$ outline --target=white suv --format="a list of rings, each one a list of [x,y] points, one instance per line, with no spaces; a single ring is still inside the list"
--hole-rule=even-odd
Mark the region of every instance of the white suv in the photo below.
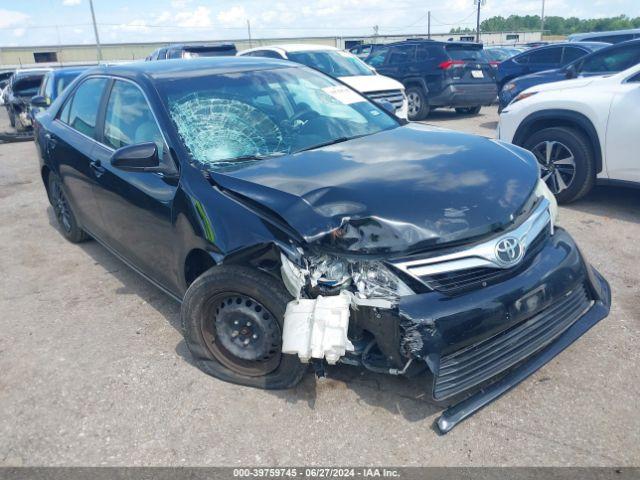
[[[534,86],[522,92],[501,113],[497,136],[502,140],[527,148],[534,153],[540,164],[542,177],[560,202],[571,202],[587,194],[596,181],[640,184],[640,64],[612,76],[584,78]]]
[[[284,59],[309,66],[343,82],[364,95],[374,101],[387,101],[393,106],[395,115],[401,118],[407,119],[408,105],[404,85],[396,80],[379,74],[372,68],[356,56],[349,52],[325,45],[301,44],[281,44],[283,45],[263,46],[238,52],[237,56],[251,56]]]

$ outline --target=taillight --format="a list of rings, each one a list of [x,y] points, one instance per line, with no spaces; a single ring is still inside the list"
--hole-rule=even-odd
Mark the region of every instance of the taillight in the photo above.
[[[494,68],[498,68],[498,66],[500,62],[496,61],[489,61],[490,65]]]
[[[442,62],[439,64],[439,68],[446,70],[450,68],[455,67],[463,66],[465,63],[464,61],[456,60],[449,60]]]

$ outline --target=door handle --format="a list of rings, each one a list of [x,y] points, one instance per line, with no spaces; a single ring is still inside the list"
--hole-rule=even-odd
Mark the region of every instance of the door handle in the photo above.
[[[53,150],[57,146],[58,142],[57,137],[48,132],[44,134],[47,141],[47,145],[48,149]]]
[[[100,177],[106,170],[101,164],[100,160],[95,160],[91,162],[90,161],[90,166],[94,171],[96,177]]]

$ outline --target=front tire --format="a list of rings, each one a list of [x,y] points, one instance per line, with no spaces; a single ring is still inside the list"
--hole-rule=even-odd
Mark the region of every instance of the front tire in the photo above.
[[[200,369],[206,373],[222,380],[241,385],[267,389],[283,389],[293,387],[302,379],[307,367],[295,355],[281,354],[283,322],[286,305],[292,299],[282,284],[269,275],[248,267],[220,265],[210,269],[192,283],[185,295],[181,310],[181,321],[186,344]]]
[[[408,119],[412,121],[417,121],[425,119],[428,115],[430,111],[430,108],[427,97],[421,87],[408,87],[406,92],[408,103]]]
[[[587,137],[579,131],[571,128],[561,127],[551,127],[539,131],[528,137],[522,146],[533,152],[541,166],[541,177],[547,184],[556,197],[559,203],[568,203],[578,200],[587,194],[595,184],[596,172],[594,153]]]
[[[455,108],[456,113],[464,115],[475,115],[479,113],[481,109],[481,106],[475,106],[473,107],[459,107]]]
[[[62,187],[62,183],[57,175],[50,173],[48,180],[48,192],[49,200],[52,206],[59,226],[66,239],[73,243],[79,243],[87,240],[90,238],[85,231],[80,228]]]

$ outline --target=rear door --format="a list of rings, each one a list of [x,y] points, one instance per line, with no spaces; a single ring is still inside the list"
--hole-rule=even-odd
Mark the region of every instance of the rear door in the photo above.
[[[563,46],[549,46],[547,47],[543,47],[536,49],[529,54],[528,68],[528,72],[533,73],[540,71],[558,68],[562,65]]]
[[[102,77],[95,77],[84,80],[67,100],[45,136],[45,150],[60,177],[67,196],[71,203],[71,207],[83,227],[93,234],[102,235],[103,225],[94,194],[94,190],[99,172],[96,168],[94,156],[97,120],[107,79]]]
[[[416,44],[408,44],[406,45],[398,45],[391,47],[384,63],[380,68],[375,67],[379,74],[391,76],[400,80],[401,81],[412,75],[411,67],[415,66],[416,50]]]
[[[481,44],[458,44],[452,43],[445,45],[445,47],[449,60],[442,63],[440,66],[454,83],[495,83],[495,75],[494,70],[484,52]]]
[[[606,135],[606,161],[609,178],[623,181],[640,182],[640,162],[637,152],[640,152],[640,137],[638,127],[638,120],[640,109],[640,72],[620,84],[617,88],[612,101]]]
[[[103,128],[100,134],[101,145],[96,148],[95,155],[104,170],[97,183],[96,196],[104,222],[108,229],[105,240],[125,258],[144,273],[174,292],[179,290],[176,285],[176,253],[172,216],[173,202],[177,189],[177,181],[165,178],[162,174],[150,172],[127,172],[113,167],[109,161],[115,150],[129,145],[155,141],[161,159],[167,170],[177,171],[152,110],[141,88],[134,82],[116,79],[111,86],[105,102]]]

